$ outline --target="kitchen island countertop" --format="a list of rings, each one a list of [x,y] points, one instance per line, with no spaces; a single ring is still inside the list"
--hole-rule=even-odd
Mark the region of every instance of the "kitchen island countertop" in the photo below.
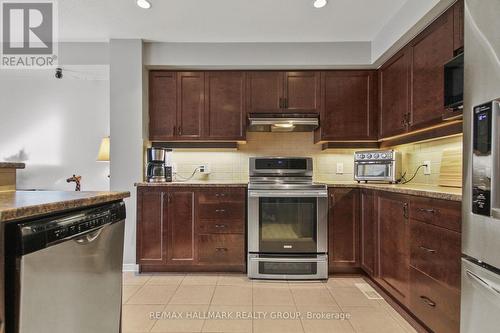
[[[130,192],[101,192],[81,191],[76,192],[62,191],[6,191],[0,193],[0,223],[54,213],[61,212],[67,210],[86,207],[109,202],[121,200],[130,196]]]

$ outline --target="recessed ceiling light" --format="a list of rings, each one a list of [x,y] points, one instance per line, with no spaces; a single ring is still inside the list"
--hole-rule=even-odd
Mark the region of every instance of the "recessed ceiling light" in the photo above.
[[[145,0],[137,0],[136,2],[138,6],[144,9],[147,9],[151,8],[151,3],[149,1]]]
[[[313,4],[315,8],[322,8],[327,5],[327,0],[314,0],[314,3]]]

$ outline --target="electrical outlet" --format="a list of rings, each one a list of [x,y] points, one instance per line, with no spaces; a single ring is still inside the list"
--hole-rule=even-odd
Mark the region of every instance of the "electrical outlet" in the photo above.
[[[336,173],[339,174],[343,174],[344,172],[344,164],[342,162],[338,162],[336,165]]]
[[[210,174],[210,165],[208,164],[202,164],[198,166],[199,169],[198,169],[201,174]]]
[[[423,170],[424,175],[430,175],[431,173],[431,161],[425,161],[421,164],[425,165],[424,168],[424,172]]]

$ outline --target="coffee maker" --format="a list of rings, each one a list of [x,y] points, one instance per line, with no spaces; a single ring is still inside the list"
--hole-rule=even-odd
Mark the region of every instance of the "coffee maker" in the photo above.
[[[172,168],[170,159],[171,149],[159,148],[153,148],[147,148],[147,181],[152,183],[167,182],[172,182]]]

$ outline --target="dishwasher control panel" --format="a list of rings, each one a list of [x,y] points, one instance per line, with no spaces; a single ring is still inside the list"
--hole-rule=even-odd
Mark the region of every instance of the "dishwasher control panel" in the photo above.
[[[126,215],[125,210],[125,206],[123,202],[118,202],[88,209],[25,222],[10,226],[10,235],[18,239],[16,249],[17,255],[24,255],[71,238],[77,238],[95,230],[97,230],[108,224],[124,220]]]

